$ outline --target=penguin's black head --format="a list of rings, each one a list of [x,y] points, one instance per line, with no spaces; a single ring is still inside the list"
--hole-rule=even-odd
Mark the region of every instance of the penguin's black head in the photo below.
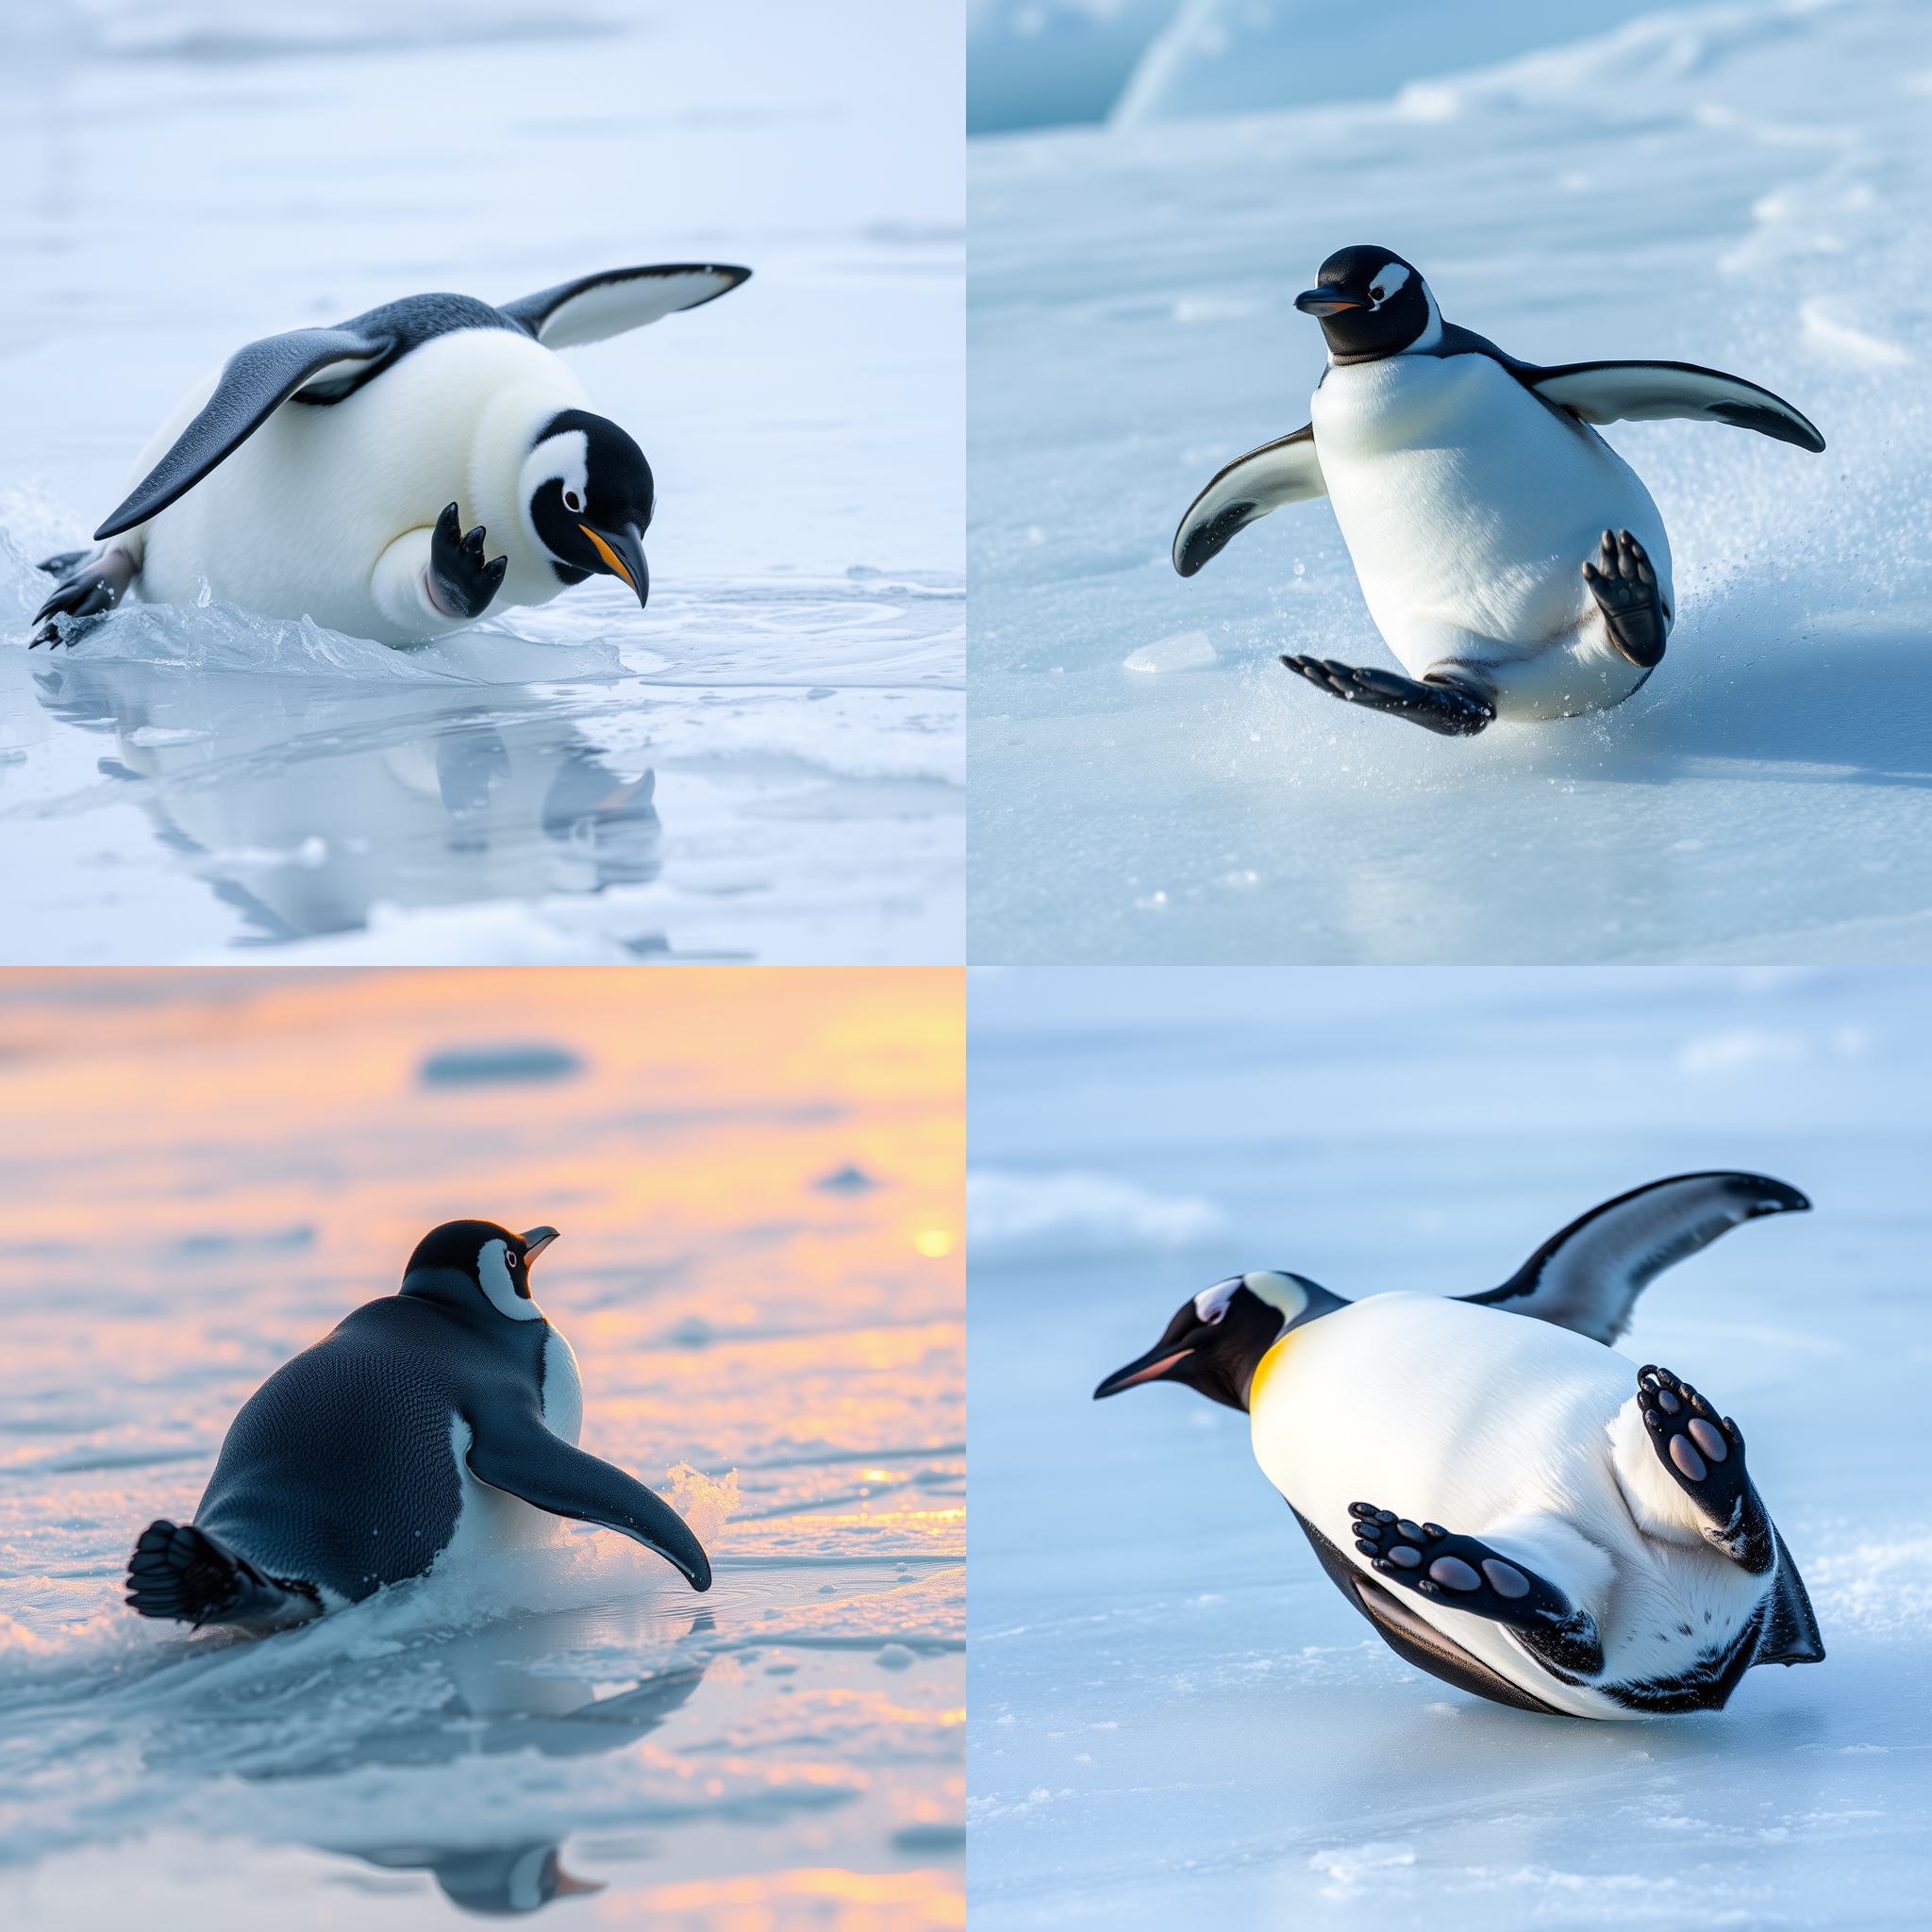
[[[1316,287],[1296,297],[1295,308],[1319,318],[1333,360],[1342,363],[1370,360],[1396,354],[1417,342],[1437,320],[1428,290],[1420,273],[1392,250],[1361,243],[1335,252],[1320,266]]]
[[[424,1237],[409,1259],[399,1293],[441,1302],[474,1313],[479,1310],[479,1300],[498,1315],[513,1321],[542,1320],[542,1312],[532,1297],[529,1278],[532,1262],[558,1237],[555,1228],[538,1227],[521,1235],[488,1221],[469,1220],[445,1223]]]
[[[1145,1383],[1162,1380],[1181,1383],[1225,1406],[1246,1411],[1253,1375],[1262,1357],[1290,1326],[1344,1305],[1341,1298],[1300,1275],[1272,1272],[1249,1274],[1220,1282],[1182,1305],[1155,1347],[1103,1380],[1093,1392],[1096,1401]]]
[[[655,508],[654,480],[648,462],[635,441],[614,423],[583,410],[570,409],[551,417],[539,431],[523,471],[524,496],[534,533],[562,582],[575,585],[594,573],[609,574],[633,590],[641,605],[647,604],[649,578],[641,543]]]

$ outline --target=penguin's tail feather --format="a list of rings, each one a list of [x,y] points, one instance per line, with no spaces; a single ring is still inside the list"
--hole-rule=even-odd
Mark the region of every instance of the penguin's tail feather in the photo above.
[[[305,1621],[322,1612],[320,1595],[310,1584],[265,1576],[249,1562],[197,1527],[156,1520],[141,1535],[129,1558],[126,1582],[128,1606],[143,1616],[187,1622],[198,1628],[205,1624],[235,1624],[274,1626]]]

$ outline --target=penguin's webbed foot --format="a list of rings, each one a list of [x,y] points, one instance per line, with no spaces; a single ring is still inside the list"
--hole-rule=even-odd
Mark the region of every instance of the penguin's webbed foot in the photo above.
[[[1480,731],[1496,717],[1493,704],[1473,686],[1435,677],[1418,680],[1376,668],[1355,666],[1305,654],[1283,654],[1280,662],[1329,694],[1368,708],[1401,716],[1439,735],[1468,736]]]
[[[1604,530],[1596,557],[1582,563],[1582,575],[1603,616],[1612,646],[1631,664],[1645,671],[1655,668],[1666,651],[1667,623],[1656,573],[1643,547],[1629,530]]]
[[[1391,1511],[1362,1501],[1348,1506],[1357,1552],[1367,1557],[1379,1578],[1404,1586],[1441,1604],[1513,1627],[1541,1657],[1567,1674],[1591,1675],[1602,1670],[1604,1659],[1595,1620],[1550,1581],[1474,1537],[1453,1534],[1438,1524],[1398,1518]]]
[[[38,609],[32,621],[35,626],[28,647],[70,645],[93,625],[91,621],[106,614],[121,601],[135,575],[134,561],[123,551],[114,548],[104,553],[86,552],[69,553],[49,559],[41,567],[51,572],[56,566],[66,566],[70,572]]]
[[[502,583],[507,568],[507,555],[486,562],[484,557],[485,527],[480,525],[464,536],[461,531],[458,503],[452,502],[441,511],[432,533],[427,584],[432,603],[448,617],[468,621],[479,618],[489,607]]]
[[[1657,1365],[1645,1365],[1639,1373],[1638,1392],[1644,1425],[1660,1464],[1696,1506],[1705,1520],[1699,1528],[1707,1542],[1754,1574],[1761,1574],[1772,1565],[1774,1554],[1770,1522],[1746,1468],[1743,1438],[1735,1422],[1720,1414],[1692,1386]]]

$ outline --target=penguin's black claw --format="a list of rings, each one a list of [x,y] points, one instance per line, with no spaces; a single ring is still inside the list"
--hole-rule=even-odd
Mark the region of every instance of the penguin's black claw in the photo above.
[[[1596,556],[1582,564],[1582,575],[1603,616],[1611,645],[1631,664],[1646,671],[1654,669],[1665,654],[1667,622],[1654,568],[1640,541],[1627,530],[1603,532]]]
[[[1603,1668],[1603,1658],[1594,1620],[1548,1580],[1476,1538],[1453,1534],[1435,1524],[1395,1517],[1392,1512],[1363,1502],[1349,1505],[1356,1550],[1369,1560],[1377,1576],[1438,1602],[1517,1628],[1530,1645],[1563,1670],[1591,1675]]]
[[[133,557],[119,547],[105,550],[64,553],[45,560],[42,568],[52,572],[58,565],[69,572],[36,612],[32,621],[35,627],[28,647],[70,645],[121,601],[137,573]]]
[[[1303,654],[1283,654],[1281,663],[1329,694],[1365,708],[1402,716],[1440,735],[1464,736],[1476,734],[1494,719],[1495,710],[1488,699],[1469,685],[1435,678],[1417,680],[1372,667],[1361,667]]]
[[[480,617],[493,599],[507,571],[507,556],[484,562],[485,527],[480,525],[462,535],[458,503],[452,502],[441,512],[432,534],[429,572],[431,598],[445,614],[468,621]]]
[[[1756,1574],[1768,1568],[1774,1554],[1769,1520],[1746,1468],[1744,1440],[1734,1420],[1722,1416],[1692,1386],[1657,1365],[1645,1365],[1639,1373],[1638,1392],[1642,1420],[1659,1462],[1705,1517],[1701,1531],[1707,1542]]]

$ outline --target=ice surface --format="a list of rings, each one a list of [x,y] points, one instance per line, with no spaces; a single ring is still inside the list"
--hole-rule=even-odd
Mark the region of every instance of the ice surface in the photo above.
[[[969,1401],[974,1522],[969,1636],[971,1908],[974,1927],[1262,1925],[1491,1931],[1499,1926],[1895,1926],[1922,1923],[1932,1809],[1932,1630],[1924,1260],[1932,1238],[1924,980],[1902,975],[1578,969],[1559,974],[1508,970],[975,974],[970,1002],[972,1268]],[[1738,1231],[1647,1291],[1623,1352],[1687,1374],[1740,1420],[1759,1484],[1808,1584],[1829,1655],[1822,1666],[1751,1671],[1724,1714],[1619,1725],[1540,1718],[1483,1703],[1405,1666],[1334,1591],[1251,1457],[1244,1418],[1174,1388],[1091,1402],[1096,1381],[1152,1344],[1182,1300],[1232,1272],[1286,1267],[1349,1295],[1393,1288],[1460,1293],[1491,1287],[1575,1213],[1643,1179],[1716,1164],[1770,1172],[1805,1189],[1816,1210]],[[988,1170],[1005,1205],[1028,1189],[1042,1212],[981,1238]],[[1098,1176],[1122,1202],[1109,1240],[1096,1217],[1042,1210],[1092,1195]],[[1164,1234],[1150,1239],[1148,1207],[1171,1204]]]
[[[0,217],[9,302],[0,321],[0,860],[11,899],[0,957],[70,963],[159,962],[251,953],[286,959],[957,959],[963,879],[963,243],[957,8],[853,0],[806,15],[741,1],[686,9],[338,1],[280,10],[226,0],[63,0],[0,19],[0,160],[13,188]],[[601,581],[437,645],[407,652],[217,607],[125,610],[56,663],[19,648],[48,583],[33,561],[78,542],[116,499],[140,445],[187,386],[240,341],[440,286],[504,299],[604,265],[707,257],[751,263],[753,283],[715,307],[570,356],[597,406],[639,436],[659,485],[648,610]]]
[[[278,1924],[414,1927],[514,1905],[526,1857],[603,1885],[606,1923],[739,1926],[753,1910],[787,1924],[956,1924],[961,1889],[964,1487],[962,1265],[918,1251],[914,1230],[958,1227],[960,1044],[924,974],[858,987],[843,975],[585,974],[562,1003],[519,974],[236,974],[17,975],[0,990],[0,1108],[14,1122],[0,1289],[8,1324],[0,1393],[0,1921],[21,1932],[152,1926],[257,1927],[267,1897]],[[259,1641],[139,1621],[119,1601],[131,1537],[155,1515],[191,1513],[233,1412],[274,1367],[393,1281],[411,1246],[436,1219],[475,1213],[562,1229],[538,1268],[537,1294],[576,1350],[586,1391],[584,1444],[668,1494],[708,1543],[717,1581],[698,1597],[658,1557],[609,1535],[558,1523],[548,1544],[399,1587],[323,1623]],[[538,1003],[547,1036],[582,1064],[575,1079],[497,1090],[424,1084],[418,1071],[433,1053],[525,1041]],[[823,1193],[813,1177],[859,1164],[875,1181],[864,1193]]]
[[[1923,958],[1932,921],[1932,688],[1924,676],[1925,363],[1932,351],[1927,185],[1932,13],[1910,4],[1851,0],[1836,5],[1728,5],[1657,15],[1471,75],[1416,80],[1389,102],[974,142],[970,576],[974,618],[972,952],[978,960],[1753,960]],[[1322,697],[1275,663],[1285,648],[1389,664],[1325,504],[1280,509],[1186,582],[1167,560],[1174,525],[1197,490],[1229,456],[1304,423],[1322,360],[1317,327],[1290,306],[1325,253],[1360,240],[1384,242],[1420,262],[1453,317],[1535,360],[1648,355],[1725,366],[1793,398],[1829,439],[1820,458],[1746,433],[1686,424],[1614,425],[1607,434],[1650,484],[1672,530],[1683,611],[1659,675],[1617,712],[1451,742]],[[1219,662],[1184,679],[1129,675],[1130,654],[1186,630],[1204,630]]]

